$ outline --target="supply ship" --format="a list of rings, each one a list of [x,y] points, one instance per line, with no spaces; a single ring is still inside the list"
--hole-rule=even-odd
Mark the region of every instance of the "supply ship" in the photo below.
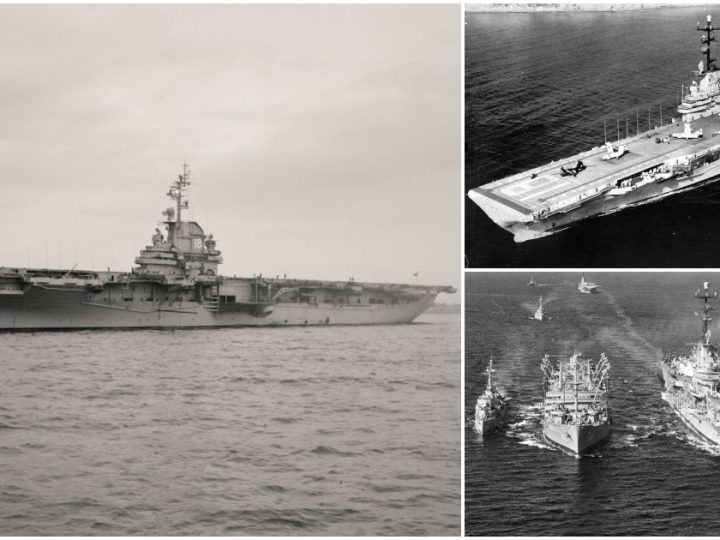
[[[217,273],[222,258],[212,234],[207,234],[195,221],[183,221],[181,213],[189,207],[184,193],[190,185],[189,169],[185,163],[182,174],[173,182],[167,195],[176,203],[163,211],[165,233],[156,228],[151,244],[142,249],[134,261],[138,266],[129,272],[17,268],[0,267],[0,330],[184,327],[216,327],[231,326],[373,324],[410,323],[431,305],[438,294],[456,292],[453,287],[335,281],[256,277],[248,278],[223,277]]]
[[[660,364],[664,386],[663,398],[686,424],[706,439],[715,444],[720,444],[720,362],[717,347],[711,340],[711,333],[708,326],[712,319],[709,312],[713,309],[709,304],[709,300],[717,297],[717,293],[711,294],[706,281],[703,291],[697,290],[694,296],[703,301],[703,333],[700,342],[695,345],[689,355],[664,354]]]
[[[507,413],[507,403],[505,399],[496,389],[492,383],[493,359],[491,357],[487,371],[487,385],[484,393],[479,396],[476,403],[475,414],[475,428],[478,433],[482,435],[488,434],[501,426],[505,420]]]
[[[599,445],[610,437],[609,382],[608,376],[610,365],[604,352],[595,366],[589,359],[582,361],[577,353],[572,355],[568,361],[561,360],[554,366],[547,355],[543,359],[541,366],[544,381],[543,390],[543,410],[542,429],[544,438],[549,442],[562,448],[577,456],[586,452]]]
[[[715,137],[720,130],[720,74],[711,57],[710,45],[715,39],[710,14],[705,26],[696,28],[701,32],[702,54],[705,58],[694,73],[703,78],[692,83],[677,109],[680,119],[641,133],[637,122],[637,134],[618,141],[614,144],[609,142],[579,154],[479,186],[469,191],[468,196],[498,225],[513,234],[516,242],[522,242],[559,232],[584,219],[611,214],[620,210],[656,201],[668,196],[697,188],[720,179],[720,138]]]

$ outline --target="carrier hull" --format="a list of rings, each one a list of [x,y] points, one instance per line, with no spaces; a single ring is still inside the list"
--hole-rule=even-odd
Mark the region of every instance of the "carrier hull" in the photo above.
[[[669,403],[674,412],[678,415],[681,420],[696,433],[706,440],[716,445],[720,445],[720,434],[719,427],[708,420],[699,410],[688,407],[676,406],[674,396],[670,393],[663,391],[662,398]]]
[[[312,305],[304,303],[279,302],[266,307],[266,312],[258,316],[250,309],[243,311],[216,311],[199,301],[160,302],[156,301],[108,301],[102,298],[89,298],[86,290],[50,290],[33,287],[22,294],[0,294],[0,330],[51,330],[107,328],[156,328],[323,325],[399,324],[412,322],[433,303],[435,296],[431,295],[406,303],[394,305]]]
[[[661,362],[660,366],[662,370],[662,378],[665,388],[661,395],[662,399],[666,401],[682,421],[696,433],[706,440],[716,445],[720,445],[720,426],[716,425],[711,421],[698,409],[687,406],[687,400],[685,395],[684,382],[678,379],[669,367],[665,364]]]
[[[273,311],[268,318],[268,323],[273,325],[330,324],[396,324],[409,323],[413,321],[432,305],[434,297],[403,305],[386,307],[379,309],[370,306],[364,307],[340,306],[329,307],[296,305],[298,304],[278,304],[273,307]]]

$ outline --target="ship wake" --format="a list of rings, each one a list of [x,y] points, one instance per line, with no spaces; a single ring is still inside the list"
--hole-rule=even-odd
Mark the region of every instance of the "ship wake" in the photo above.
[[[614,311],[617,318],[617,324],[612,327],[607,327],[604,331],[616,334],[608,337],[618,338],[617,345],[629,348],[636,355],[640,356],[644,359],[646,366],[655,371],[657,359],[662,356],[662,351],[641,335],[636,331],[630,318],[609,291],[602,291],[608,301],[608,303]]]
[[[517,409],[517,415],[509,420],[505,434],[508,437],[518,440],[519,444],[544,449],[552,449],[552,447],[543,439],[540,426],[543,406],[541,402],[539,403],[519,406]]]

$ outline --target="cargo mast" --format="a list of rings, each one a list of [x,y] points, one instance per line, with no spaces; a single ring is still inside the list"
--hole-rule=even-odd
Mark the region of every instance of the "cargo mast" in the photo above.
[[[711,21],[711,15],[707,15],[706,25],[704,27],[700,27],[698,22],[697,31],[705,32],[705,35],[701,36],[701,41],[703,45],[701,48],[701,53],[705,55],[706,59],[705,68],[705,72],[715,71],[716,69],[713,63],[716,59],[711,57],[710,46],[710,42],[716,41],[715,40],[713,29]]]

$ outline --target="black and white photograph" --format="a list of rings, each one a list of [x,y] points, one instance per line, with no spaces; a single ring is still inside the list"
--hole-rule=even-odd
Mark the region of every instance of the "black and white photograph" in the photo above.
[[[720,266],[715,239],[718,228],[720,133],[720,72],[715,59],[718,49],[714,30],[720,15],[717,3],[703,7],[626,4],[466,4],[465,9],[465,265],[469,268],[710,268]]]
[[[5,232],[0,253],[0,355],[3,365],[0,398],[0,534],[8,536],[268,536],[459,536],[461,532],[461,315],[462,9],[460,5],[165,5],[0,5],[2,87],[0,223]]]
[[[713,316],[718,305],[720,275],[717,271],[627,272],[467,272],[465,276],[465,532],[467,536],[711,536],[717,534],[716,500],[720,494],[720,473],[717,466],[720,455],[720,359],[717,346],[720,322]]]

